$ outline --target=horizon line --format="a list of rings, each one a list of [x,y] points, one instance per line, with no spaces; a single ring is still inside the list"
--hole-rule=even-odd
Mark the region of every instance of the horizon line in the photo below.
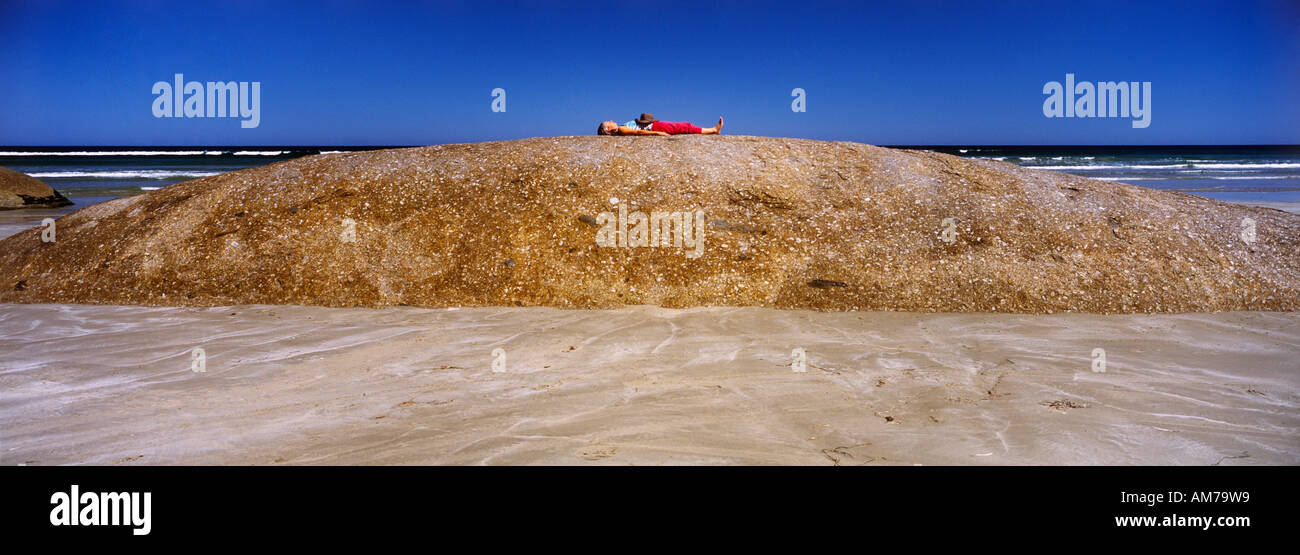
[[[216,150],[239,149],[295,150],[316,149],[364,149],[371,150],[409,148],[463,144],[475,144],[475,142],[457,142],[452,143],[402,144],[379,145],[375,144],[329,144],[317,145],[309,144],[213,145],[191,144],[155,145],[119,145],[97,144],[71,145],[0,145],[0,149],[51,151],[75,149],[152,149],[156,150],[177,149],[193,149]],[[1292,143],[1206,144],[1004,144],[885,144],[860,143],[887,148],[1073,148],[1077,149],[1098,148],[1136,148],[1140,149],[1165,148],[1300,148],[1300,144]],[[552,137],[532,137],[516,139],[477,141],[479,143],[551,138],[584,137],[588,135],[564,135]],[[850,141],[800,138],[796,137],[764,137],[783,139],[810,140],[829,142],[860,142]]]

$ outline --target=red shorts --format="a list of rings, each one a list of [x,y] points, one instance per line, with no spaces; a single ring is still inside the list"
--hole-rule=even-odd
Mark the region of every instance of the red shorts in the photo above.
[[[656,131],[665,132],[672,135],[681,134],[701,134],[702,128],[686,122],[676,122],[656,121],[651,125],[651,130]]]

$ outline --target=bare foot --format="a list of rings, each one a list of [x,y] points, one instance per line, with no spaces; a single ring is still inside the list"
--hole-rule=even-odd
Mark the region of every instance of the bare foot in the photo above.
[[[701,133],[706,135],[711,134],[720,134],[724,123],[722,118],[720,117],[718,122],[715,127],[707,128],[702,129]]]

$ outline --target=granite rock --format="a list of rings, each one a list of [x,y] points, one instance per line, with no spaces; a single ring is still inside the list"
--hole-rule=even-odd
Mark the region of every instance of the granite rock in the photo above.
[[[37,228],[0,241],[0,301],[208,306],[253,303],[340,306],[545,306],[572,307],[753,305],[783,308],[979,312],[1177,312],[1231,310],[1294,310],[1300,306],[1300,215],[984,160],[853,143],[737,136],[591,137],[546,138],[317,155],[185,182],[89,207],[57,220],[57,241],[43,243]],[[682,248],[597,246],[595,236],[621,205],[631,212],[704,213],[702,256],[689,258]]]

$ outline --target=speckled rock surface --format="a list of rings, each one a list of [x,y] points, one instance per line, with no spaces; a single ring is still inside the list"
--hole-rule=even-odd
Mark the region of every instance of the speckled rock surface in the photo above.
[[[425,306],[536,305],[583,308],[644,304],[665,306],[742,305],[840,310],[1051,312],[1167,312],[1233,310],[1295,310],[1300,304],[1300,215],[987,161],[852,143],[735,136],[549,138],[320,155],[180,183],[157,191],[92,206],[58,220],[56,242],[42,242],[37,228],[0,241],[0,301],[172,305],[287,304],[338,306]],[[596,245],[602,212],[618,212],[613,200],[635,211],[704,211],[704,249],[697,259],[674,247],[639,248]]]
[[[0,210],[28,208],[44,208],[70,205],[70,201],[41,181],[25,174],[5,167],[0,167]]]

